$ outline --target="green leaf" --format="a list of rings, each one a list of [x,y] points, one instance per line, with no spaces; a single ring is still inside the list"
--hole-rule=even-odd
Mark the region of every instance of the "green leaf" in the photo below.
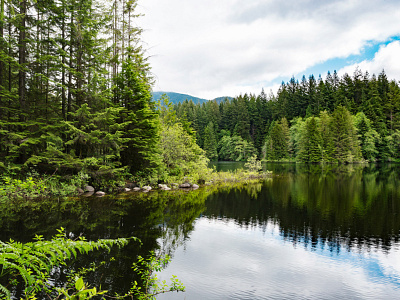
[[[84,283],[83,278],[80,277],[76,282],[75,284],[75,288],[80,291],[81,290],[84,288]]]

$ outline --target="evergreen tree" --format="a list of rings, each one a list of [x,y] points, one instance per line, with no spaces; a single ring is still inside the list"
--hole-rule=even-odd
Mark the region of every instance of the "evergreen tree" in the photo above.
[[[216,136],[214,130],[214,126],[212,121],[211,120],[205,129],[204,138],[204,148],[207,158],[211,160],[212,161],[217,160],[218,156],[217,149],[217,145]]]
[[[243,96],[239,96],[236,103],[235,110],[236,110],[235,115],[236,115],[235,122],[236,123],[233,132],[233,134],[239,136],[243,139],[249,141],[250,139],[250,122],[248,110],[246,103],[248,100],[248,95],[246,94]]]
[[[124,109],[121,120],[128,124],[125,130],[126,133],[124,137],[128,139],[127,146],[121,154],[122,163],[130,168],[131,172],[143,172],[147,170],[154,170],[159,164],[159,150],[158,146],[159,134],[159,130],[158,115],[152,102],[150,81],[148,65],[143,59],[143,55],[140,51],[140,49],[136,49],[133,53],[129,55],[127,61],[123,63],[121,71],[117,79],[117,87],[116,98]]]
[[[331,117],[327,111],[322,111],[319,116],[320,124],[320,134],[321,138],[322,154],[322,162],[332,162],[334,159],[335,150],[333,137],[331,129]]]
[[[380,137],[376,130],[372,128],[371,121],[367,118],[363,112],[359,112],[355,117],[355,123],[358,133],[360,140],[360,144],[363,158],[369,161],[375,161],[378,156],[377,146],[380,140]]]
[[[342,106],[338,106],[335,110],[332,115],[330,127],[332,134],[335,149],[334,154],[334,158],[339,162],[351,162],[360,160],[362,157],[358,139],[352,117],[350,113],[346,108]]]
[[[305,122],[305,127],[300,138],[300,148],[298,156],[298,159],[303,162],[317,163],[322,161],[323,155],[322,149],[323,150],[322,146],[322,142],[319,129],[317,123],[316,117],[309,117]]]

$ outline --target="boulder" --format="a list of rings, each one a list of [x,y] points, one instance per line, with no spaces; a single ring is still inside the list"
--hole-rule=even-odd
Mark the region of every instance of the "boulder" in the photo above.
[[[150,191],[152,188],[149,186],[143,186],[142,189],[144,191]]]
[[[132,191],[130,190],[132,189],[128,188],[125,187],[123,191],[126,192]]]
[[[158,185],[161,190],[171,190],[171,188],[170,188],[165,184],[160,184]]]
[[[85,186],[84,191],[87,192],[94,192],[95,191],[94,187],[93,187],[89,185],[87,186]]]
[[[195,184],[193,184],[192,187],[194,189],[198,189],[199,187],[199,185]]]
[[[101,191],[97,191],[95,194],[96,196],[101,197],[105,195],[105,192]]]
[[[180,184],[179,187],[180,188],[191,188],[192,187],[190,183],[182,183],[184,184]]]
[[[89,197],[93,195],[95,193],[93,192],[84,192],[86,193],[82,194],[82,196],[87,197]]]
[[[160,184],[158,185],[161,190],[171,190],[171,188],[170,188],[165,184]]]
[[[140,191],[142,189],[138,187],[134,187],[133,190],[134,191]]]

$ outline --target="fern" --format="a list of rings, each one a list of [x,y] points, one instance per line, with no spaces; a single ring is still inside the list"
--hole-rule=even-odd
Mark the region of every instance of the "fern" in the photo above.
[[[7,289],[2,285],[0,283],[0,296],[1,294],[6,295],[4,296],[8,299],[11,298],[11,295],[8,289]]]
[[[6,277],[10,286],[15,279],[23,279],[25,286],[25,296],[34,296],[35,291],[47,290],[46,284],[50,277],[50,273],[53,267],[65,264],[65,261],[76,257],[78,253],[88,253],[96,250],[103,249],[110,251],[111,247],[115,245],[120,247],[124,246],[128,243],[128,239],[121,238],[117,239],[106,239],[94,241],[87,241],[82,238],[76,241],[67,239],[63,227],[53,239],[49,241],[45,241],[38,237],[36,241],[22,244],[11,240],[6,243],[0,241],[0,277]],[[10,298],[10,292],[6,286],[0,285],[0,297]]]

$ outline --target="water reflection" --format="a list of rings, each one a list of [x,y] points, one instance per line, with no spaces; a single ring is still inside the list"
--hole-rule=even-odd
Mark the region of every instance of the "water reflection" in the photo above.
[[[150,250],[157,249],[164,253],[172,254],[173,260],[163,276],[177,275],[187,287],[188,292],[184,294],[163,295],[160,299],[252,299],[369,298],[386,298],[400,295],[400,253],[399,246],[400,224],[400,168],[396,165],[350,165],[332,166],[284,164],[268,164],[263,167],[274,172],[272,180],[257,184],[231,187],[208,187],[190,192],[154,192],[147,194],[127,194],[111,197],[12,203],[0,209],[0,240],[30,241],[35,234],[41,234],[48,238],[55,234],[57,228],[63,227],[74,236],[82,234],[89,239],[137,236],[144,242],[141,248],[136,243],[110,254],[100,253],[91,254],[90,260],[100,262],[112,256],[117,260],[108,264],[96,275],[90,275],[90,283],[119,293],[128,290],[130,281],[136,279],[130,268],[137,255],[145,256]],[[84,257],[76,261],[76,266],[84,266],[88,259]],[[64,277],[60,273],[57,279],[61,285]],[[224,169],[235,168],[235,164],[225,165]]]
[[[208,197],[205,212],[196,222],[194,229],[184,247],[177,249],[170,266],[161,276],[165,278],[177,273],[188,286],[186,296],[164,295],[159,299],[391,299],[400,297],[400,252],[399,248],[400,216],[399,166],[372,166],[358,165],[328,166],[281,164],[271,166],[275,174],[272,181],[267,181],[261,184],[223,190]]]
[[[268,222],[263,227],[257,226],[247,229],[232,220],[202,218],[196,221],[195,230],[185,248],[178,248],[173,260],[165,272],[160,274],[162,279],[168,278],[173,274],[179,274],[187,287],[186,295],[163,295],[158,299],[397,299],[400,292],[399,250],[392,249],[391,254],[385,254],[380,251],[374,252],[344,251],[340,253],[327,251],[322,248],[300,247],[282,239],[281,230],[276,223]]]
[[[275,177],[261,185],[251,186],[245,189],[240,189],[225,191],[210,196],[206,204],[207,208],[205,215],[213,217],[222,217],[233,219],[242,226],[258,225],[271,220],[279,224],[282,236],[294,243],[310,244],[314,247],[321,243],[325,248],[328,244],[331,251],[340,251],[341,248],[350,249],[354,244],[358,246],[376,246],[386,250],[390,249],[391,245],[399,241],[400,223],[400,191],[399,170],[398,166],[385,166],[345,165],[337,167],[331,166],[325,167],[317,165],[292,165],[278,164],[273,166]]]

